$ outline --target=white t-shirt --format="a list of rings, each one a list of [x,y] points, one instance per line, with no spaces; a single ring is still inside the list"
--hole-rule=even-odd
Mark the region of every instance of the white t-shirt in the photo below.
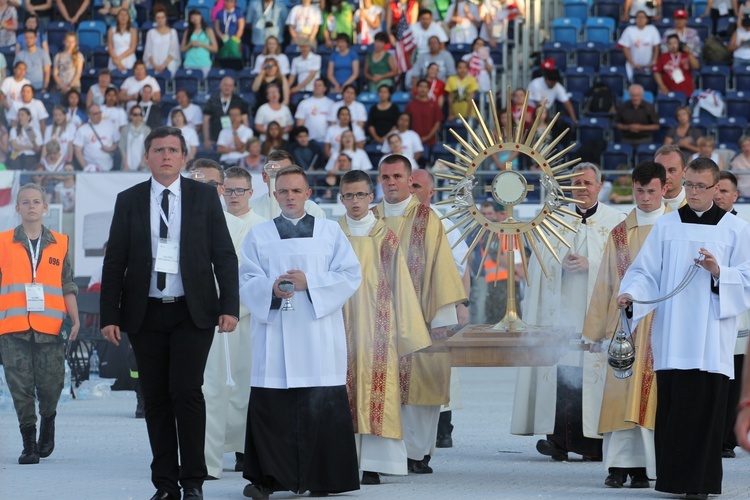
[[[657,12],[656,6],[650,8],[646,5],[650,0],[632,0],[631,5],[629,12],[629,17],[634,18],[639,11],[644,11],[648,17],[653,17]],[[718,0],[714,5],[721,3],[722,0]],[[656,4],[656,2],[653,3]],[[731,9],[731,3],[730,6]]]
[[[11,103],[10,109],[7,114],[7,118],[10,120],[17,120],[18,114],[18,110],[24,108],[28,109],[31,115],[32,121],[38,125],[39,122],[47,119],[49,115],[43,103],[39,100],[34,98],[29,104],[22,101],[12,101]]]
[[[340,137],[343,132],[349,128],[347,127],[342,127],[337,124],[328,126],[324,142],[330,144],[330,153],[332,157],[338,154],[340,147]],[[365,139],[365,134],[361,127],[354,124],[352,126],[355,139],[355,142],[363,142]]]
[[[375,35],[383,31],[382,27],[385,21],[385,11],[379,6],[374,4],[368,9],[359,8],[356,12],[353,19],[354,25],[360,27],[359,42],[361,44],[371,45],[374,41]],[[374,28],[367,23],[361,20],[361,15],[362,11],[366,12],[368,18],[374,21],[379,14],[380,16],[380,24]]]
[[[10,77],[5,78],[0,86],[0,91],[11,101],[15,101],[22,102],[21,91],[24,85],[30,85],[31,83],[28,79],[24,78],[19,82],[14,79],[13,76],[8,76]]]
[[[529,102],[534,102],[538,107],[546,97],[547,103],[547,108],[550,109],[554,106],[555,101],[558,101],[562,103],[567,102],[569,98],[565,89],[559,82],[551,89],[546,85],[544,77],[538,77],[531,81],[528,88],[529,94]]]
[[[43,139],[37,122],[31,122],[29,126],[22,129],[19,135],[17,131],[17,127],[11,127],[8,141],[10,146],[10,150],[13,152],[12,141],[17,141],[22,146],[42,146]],[[19,155],[26,155],[30,156],[36,153],[32,150],[22,150]]]
[[[112,107],[108,107],[103,105],[101,108],[102,116],[102,120],[105,121],[110,122],[117,131],[121,131],[121,128],[128,125],[128,117],[126,111],[122,108],[118,106]]]
[[[160,92],[162,91],[157,81],[154,77],[147,75],[144,79],[139,81],[133,76],[131,76],[124,80],[123,84],[121,85],[120,90],[125,90],[127,95],[138,94],[146,85],[150,85],[153,93]]]
[[[368,171],[373,169],[373,166],[366,152],[362,149],[358,149],[354,151],[348,150],[343,151],[351,160],[351,170],[359,170]],[[341,153],[334,155],[332,154],[327,163],[325,169],[327,171],[332,171],[338,158]]]
[[[471,44],[478,36],[477,26],[465,17],[464,8],[468,4],[471,15],[475,19],[479,20],[479,11],[476,4],[463,0],[451,4],[446,13],[445,19],[451,19],[454,15],[457,9],[462,21],[456,24],[450,31],[450,44],[460,43]]]
[[[94,125],[90,122],[78,128],[74,141],[74,146],[82,148],[83,157],[87,167],[93,165],[104,171],[110,171],[113,166],[113,160],[111,154],[102,149],[102,142],[106,147],[111,147],[115,142],[119,140],[119,133],[110,122],[102,120],[99,124]],[[98,139],[94,131],[95,130],[99,137]]]
[[[322,141],[325,139],[327,129],[331,114],[330,114],[334,103],[330,98],[326,97],[319,98],[312,96],[301,101],[298,106],[295,115],[295,119],[304,120],[304,125],[309,131],[309,137],[311,140]]]
[[[234,147],[235,143],[233,134],[234,130],[230,128],[221,130],[217,140],[217,146]],[[221,154],[220,161],[230,163],[235,163],[247,156],[248,152],[239,152],[236,151],[228,153]],[[240,139],[243,143],[253,137],[253,131],[248,127],[243,124],[242,123],[236,131]]]
[[[55,139],[60,145],[63,158],[68,154],[68,146],[75,140],[76,128],[74,125],[68,123],[64,131],[60,129],[56,130],[53,135],[54,124],[46,127],[44,135],[44,145],[48,144],[51,140]]]
[[[255,116],[255,123],[260,125],[267,126],[270,122],[275,121],[280,125],[282,129],[294,125],[295,121],[288,106],[282,105],[280,109],[274,110],[269,106],[271,105],[267,103],[260,106]],[[260,138],[263,142],[265,139],[265,134],[261,134]]]
[[[322,25],[322,16],[319,6],[311,5],[306,7],[302,5],[296,5],[291,10],[287,18],[286,24],[293,27],[297,34],[310,37],[315,27]]]
[[[429,39],[434,36],[437,36],[441,43],[448,43],[448,37],[444,29],[437,22],[433,21],[426,30],[422,28],[422,25],[418,22],[415,23],[410,27],[414,41],[417,46],[418,54],[429,53]]]
[[[188,148],[192,147],[196,147],[196,148],[200,146],[200,142],[197,133],[194,128],[188,125],[181,129],[180,129],[187,144]]]
[[[170,110],[167,123],[168,126],[172,126],[172,122],[171,115],[172,111],[178,109],[182,111],[185,116],[187,123],[187,125],[195,129],[198,126],[202,126],[203,122],[203,114],[202,109],[197,105],[192,103],[186,108],[182,108],[180,105],[176,106]]]
[[[658,29],[652,25],[646,25],[642,31],[636,25],[631,25],[624,30],[618,42],[619,45],[629,48],[632,60],[637,64],[641,65],[645,65],[651,62],[653,55],[653,47],[660,46],[661,38]]]
[[[305,60],[301,55],[293,58],[291,65],[291,75],[296,75],[295,85],[298,85],[306,80],[309,76],[311,72],[317,72],[317,77],[321,76],[322,59],[320,55],[311,52]],[[315,77],[301,90],[307,92],[312,92],[314,89]]]
[[[286,76],[290,74],[290,65],[288,57],[284,54],[274,55],[261,55],[263,54],[257,56],[255,63],[254,68],[252,73],[256,75],[260,73],[266,60],[268,59],[272,59],[276,60],[279,68],[279,71]]]
[[[359,122],[366,123],[368,118],[367,110],[363,104],[355,100],[352,104],[347,106],[350,112],[352,122]],[[335,101],[331,109],[329,117],[329,123],[335,123],[338,121],[337,114],[340,108],[346,105],[343,100],[339,101]]]
[[[422,153],[424,150],[423,144],[419,135],[414,130],[407,130],[404,132],[399,132],[398,134],[402,142],[402,150],[405,156],[410,157],[415,157],[416,153]],[[382,153],[385,154],[391,153],[391,149],[387,139],[383,144],[382,149]]]

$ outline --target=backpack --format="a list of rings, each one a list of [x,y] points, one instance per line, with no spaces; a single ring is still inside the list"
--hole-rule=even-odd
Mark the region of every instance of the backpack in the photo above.
[[[615,97],[611,87],[607,84],[600,81],[596,81],[588,93],[586,101],[585,110],[586,113],[611,113],[615,106]]]
[[[703,60],[704,64],[709,64],[730,63],[732,59],[732,52],[716,37],[710,37],[704,42],[703,51]]]

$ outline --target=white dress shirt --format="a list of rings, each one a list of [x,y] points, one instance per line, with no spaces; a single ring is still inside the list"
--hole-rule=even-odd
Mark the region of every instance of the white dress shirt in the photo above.
[[[170,212],[165,216],[172,219],[168,229],[168,238],[179,243],[181,234],[181,178],[179,177],[168,186],[164,186],[153,178],[151,180],[150,205],[151,244],[153,260],[153,265],[155,265],[159,239],[161,218],[160,211],[164,189],[169,189]],[[152,268],[149,296],[158,298],[165,297],[179,297],[185,295],[180,270],[175,274],[166,274],[166,285],[163,291],[157,289],[157,272]]]

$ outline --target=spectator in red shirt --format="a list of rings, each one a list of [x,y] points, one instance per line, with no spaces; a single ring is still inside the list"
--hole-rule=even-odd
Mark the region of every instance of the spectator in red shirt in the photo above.
[[[688,97],[692,95],[694,88],[693,76],[692,71],[699,69],[699,63],[687,45],[681,42],[676,34],[672,34],[667,37],[667,44],[668,52],[661,55],[658,59],[654,69],[654,78],[661,94],[665,94],[671,91],[677,91],[685,93]]]
[[[422,79],[417,84],[417,95],[406,105],[405,112],[411,116],[412,122],[412,128],[420,137],[425,146],[434,146],[436,143],[436,135],[443,121],[444,117],[439,105],[434,101],[429,98],[430,85],[426,80]]]

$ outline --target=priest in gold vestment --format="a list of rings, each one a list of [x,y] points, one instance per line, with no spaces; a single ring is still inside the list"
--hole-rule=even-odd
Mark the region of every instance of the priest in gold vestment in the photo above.
[[[410,194],[411,164],[405,156],[395,154],[384,158],[379,167],[379,175],[384,193],[384,201],[373,209],[375,216],[383,221],[399,238],[401,250],[405,255],[412,283],[420,302],[422,316],[429,329],[433,341],[445,338],[448,326],[457,324],[456,305],[466,301],[466,294],[439,216]],[[403,429],[408,458],[407,462],[409,471],[415,473],[432,473],[429,463],[434,448],[441,405],[449,401],[451,363],[450,354],[443,352],[420,352],[401,358],[400,375]]]
[[[399,361],[401,357],[431,345],[431,341],[409,273],[404,256],[399,252],[399,242],[394,232],[390,229],[368,209],[373,199],[373,184],[368,174],[360,170],[351,170],[343,176],[340,183],[340,197],[348,212],[338,221],[352,245],[362,267],[362,283],[356,293],[347,302],[344,307],[348,362],[347,373],[347,388],[357,445],[359,468],[363,470],[362,484],[380,484],[379,473],[407,475],[407,454],[403,439],[401,417],[401,400],[399,382]]]
[[[649,488],[649,478],[655,478],[655,465],[654,430],[656,407],[656,384],[651,346],[652,311],[632,334],[636,351],[632,377],[624,379],[615,378],[611,366],[607,370],[598,429],[603,436],[603,457],[608,473],[605,484],[619,489],[630,478],[630,488]],[[602,362],[606,363],[606,347],[618,325],[621,316],[615,302],[622,277],[640,250],[656,219],[671,209],[662,202],[666,186],[666,170],[661,164],[646,160],[638,165],[632,173],[633,193],[636,205],[627,218],[613,229],[608,239],[583,328],[584,337],[592,342],[603,344],[601,351]]]

